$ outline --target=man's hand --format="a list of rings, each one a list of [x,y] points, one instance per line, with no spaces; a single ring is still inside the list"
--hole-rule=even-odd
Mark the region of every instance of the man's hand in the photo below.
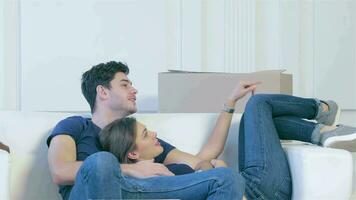
[[[206,170],[214,168],[210,162],[205,160],[203,160],[199,162],[196,166],[194,170],[196,171],[201,170]]]
[[[120,164],[123,174],[131,176],[137,178],[147,178],[157,176],[174,176],[174,174],[168,170],[169,169],[162,164],[158,163],[154,163],[153,160],[143,160],[145,161],[140,161],[136,163],[132,164]]]
[[[209,162],[210,161],[203,160],[197,164],[196,168],[193,170],[206,170],[214,168],[225,167],[227,167],[227,164],[222,160],[214,159]]]
[[[245,96],[247,94],[250,92],[254,95],[255,90],[257,86],[255,85],[262,83],[259,81],[255,82],[241,81],[233,90],[228,98],[228,101],[234,103]]]
[[[211,165],[215,168],[222,167],[227,167],[227,164],[222,160],[214,159],[210,161]]]

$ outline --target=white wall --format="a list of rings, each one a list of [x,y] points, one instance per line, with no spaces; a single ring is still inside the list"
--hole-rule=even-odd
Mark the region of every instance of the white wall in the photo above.
[[[256,69],[276,68],[281,67],[293,74],[294,80],[294,94],[299,96],[312,97],[316,97],[322,99],[333,99],[337,101],[343,109],[341,119],[341,123],[349,124],[356,126],[356,85],[354,82],[356,75],[355,48],[356,50],[356,32],[355,34],[356,22],[355,14],[356,8],[356,2],[351,0],[325,0],[321,1],[317,0],[312,1],[286,0],[256,0],[256,19],[257,23],[256,32]]]
[[[85,111],[88,107],[80,91],[80,80],[81,74],[95,64],[112,60],[119,60],[127,62],[132,71],[129,75],[135,85],[139,89],[138,98],[138,106],[146,111],[153,111],[157,109],[157,83],[157,71],[164,71],[168,68],[167,53],[168,29],[167,4],[165,0],[152,0],[148,1],[134,0],[112,0],[104,1],[100,0],[56,1],[36,1],[29,0],[21,2],[21,24],[22,100],[22,110],[43,110],[60,111],[64,110]]]
[[[20,102],[18,82],[18,72],[20,61],[19,46],[20,42],[19,37],[19,5],[17,0],[6,0],[0,2],[0,69],[0,109],[5,110],[16,110],[20,108],[19,106]]]
[[[301,1],[290,0],[286,1],[272,0],[256,0],[256,7],[256,70],[269,69],[286,69],[288,72],[293,74],[293,90],[295,95],[302,96],[312,96],[313,94],[306,91],[311,86],[303,83],[310,79],[302,77],[306,74],[310,74],[310,71],[302,73],[302,70],[312,69],[314,67],[301,64],[302,57],[301,53],[308,49],[301,46],[307,40],[300,35],[306,31],[303,27],[305,23],[300,19],[304,16],[300,13],[307,9],[302,7]],[[307,20],[313,20],[312,15],[308,15]],[[306,35],[313,35],[312,30]],[[313,5],[311,2],[309,5]],[[311,75],[310,78],[314,78]]]
[[[21,2],[21,8],[18,0],[6,0],[1,2],[0,35],[0,65],[1,80],[0,85],[0,109],[7,109],[69,111],[89,110],[80,92],[79,83],[81,73],[90,66],[99,62],[114,59],[126,60],[132,69],[131,77],[139,91],[139,106],[141,111],[148,112],[155,111],[157,107],[157,72],[169,69],[238,72],[280,68],[287,69],[294,77],[294,95],[337,99],[345,109],[343,121],[352,122],[356,127],[356,100],[356,84],[352,83],[356,73],[355,50],[356,46],[355,21],[356,2],[349,0],[301,0],[169,0],[151,0],[147,1],[133,0],[45,1],[26,0]],[[46,77],[44,71],[51,76]],[[336,77],[334,82],[329,80]],[[63,96],[69,97],[63,100]]]
[[[255,71],[255,35],[256,37],[255,30],[255,1],[251,0],[207,0],[202,4],[203,10],[203,31],[202,38],[204,39],[203,60],[202,71],[231,72],[235,73],[240,72],[248,72]]]
[[[356,110],[356,84],[354,81],[356,77],[356,1],[348,0],[340,0],[336,1],[328,0],[324,0],[315,7],[315,56],[314,54],[315,62],[314,64],[315,68],[314,80],[315,84],[315,95],[321,98],[333,98],[337,100],[344,109],[352,109]]]
[[[5,74],[4,69],[4,50],[5,52],[4,43],[4,31],[0,31],[0,81],[0,105],[1,105],[0,109],[3,109],[5,92],[4,89],[5,82],[4,79]],[[5,22],[4,15],[4,2],[2,1],[0,1],[0,30],[4,30],[4,20]]]

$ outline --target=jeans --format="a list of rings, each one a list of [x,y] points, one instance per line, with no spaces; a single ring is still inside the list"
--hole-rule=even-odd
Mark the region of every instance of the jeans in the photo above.
[[[245,194],[248,199],[275,200],[282,200],[291,199],[292,189],[292,181],[286,156],[280,143],[280,139],[290,139],[311,142],[311,136],[316,124],[302,119],[314,119],[318,113],[319,101],[315,99],[308,99],[285,95],[279,95],[259,94],[251,97],[246,106],[245,111],[241,119],[239,134],[239,168],[246,181],[246,187]]]
[[[217,168],[205,171],[189,174],[177,176],[160,176],[151,178],[141,179],[125,176],[121,173],[120,166],[117,159],[113,154],[106,152],[100,152],[91,155],[84,161],[76,177],[75,183],[70,194],[69,199],[75,200],[88,199],[170,199],[193,200],[201,200],[205,199],[212,200],[217,200],[224,199],[228,200],[241,199],[244,192],[244,178],[234,170],[227,168]]]

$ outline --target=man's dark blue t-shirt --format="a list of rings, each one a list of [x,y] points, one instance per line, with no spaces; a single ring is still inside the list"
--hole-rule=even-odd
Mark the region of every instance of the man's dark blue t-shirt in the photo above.
[[[83,161],[89,156],[97,152],[101,151],[101,147],[99,139],[99,134],[101,129],[92,122],[91,118],[86,118],[79,116],[72,116],[74,117],[69,117],[59,122],[55,127],[50,135],[47,140],[47,145],[49,146],[52,138],[58,135],[68,135],[72,137],[76,145],[77,161]],[[159,139],[159,141],[164,150],[160,155],[155,158],[155,162],[159,163],[163,163],[168,153],[175,148],[175,147]],[[64,199],[68,199],[71,190],[73,186],[71,185],[59,185],[60,189],[59,191],[63,198]]]

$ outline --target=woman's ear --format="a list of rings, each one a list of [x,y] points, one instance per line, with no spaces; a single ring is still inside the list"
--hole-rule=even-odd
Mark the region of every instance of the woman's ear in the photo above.
[[[138,160],[139,158],[139,153],[137,151],[133,151],[128,153],[128,158],[134,160]]]

